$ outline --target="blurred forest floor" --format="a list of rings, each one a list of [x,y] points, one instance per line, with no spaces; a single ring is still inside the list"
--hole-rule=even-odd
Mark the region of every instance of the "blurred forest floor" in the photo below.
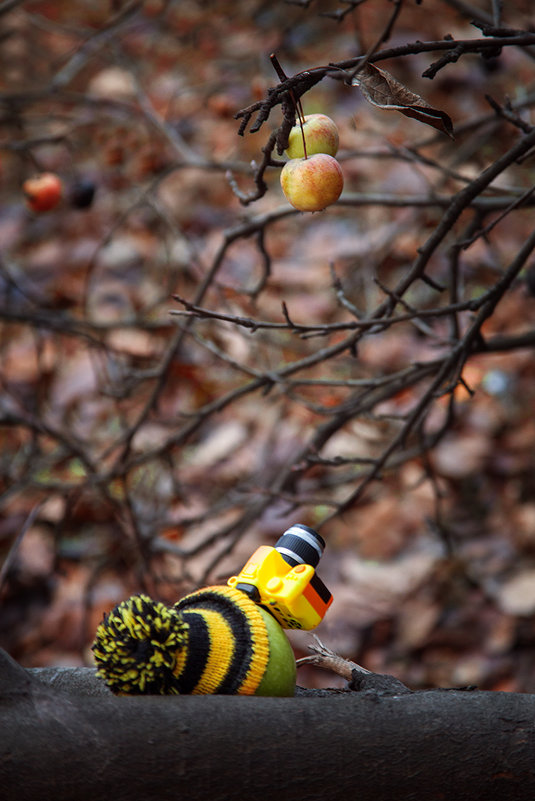
[[[531,335],[527,346],[471,355],[455,388],[430,402],[425,425],[439,431],[448,408],[455,411],[433,448],[420,449],[416,438],[402,445],[354,504],[337,514],[338,507],[388,445],[422,394],[422,382],[403,385],[403,370],[431,359],[447,345],[449,317],[420,317],[364,335],[354,353],[322,354],[348,334],[335,325],[354,321],[355,309],[372,310],[400,278],[441,219],[444,205],[432,198],[452,195],[510,147],[522,131],[490,107],[487,94],[505,109],[508,99],[528,132],[535,123],[535,46],[508,47],[488,58],[469,52],[428,79],[421,76],[438,55],[424,52],[380,64],[454,122],[455,141],[411,118],[367,104],[357,88],[326,78],[303,97],[305,113],[322,111],[339,124],[345,187],[341,202],[319,214],[295,214],[281,193],[277,169],[267,170],[268,193],[243,207],[230,184],[252,191],[251,159],[260,162],[267,134],[282,122],[278,107],[260,132],[239,137],[235,112],[262,98],[277,81],[268,57],[275,51],[287,74],[360,56],[379,38],[394,7],[391,2],[215,2],[42,1],[0,3],[0,507],[0,644],[25,666],[91,664],[90,643],[104,611],[141,588],[169,603],[203,583],[220,583],[239,570],[258,544],[272,544],[293,521],[319,527],[328,547],[318,569],[335,600],[317,633],[330,648],[374,671],[392,673],[412,687],[475,685],[485,689],[535,692],[535,268],[528,262],[484,325],[484,337]],[[462,251],[460,298],[476,298],[499,278],[533,230],[534,209],[519,203],[513,214],[485,216],[494,226]],[[385,49],[410,42],[481,38],[470,18],[492,19],[493,2],[403,1]],[[302,446],[360,388],[396,374],[401,384],[332,433],[314,459]],[[61,205],[42,215],[27,210],[21,186],[26,178],[40,171],[55,171],[66,185]],[[520,197],[534,185],[533,153],[498,177],[485,198]],[[504,3],[503,27],[535,31],[535,13],[529,0]],[[260,329],[188,312],[173,294],[220,315],[280,324]],[[423,281],[404,297],[410,308],[437,308],[437,292]],[[429,269],[435,281],[447,285],[453,259],[446,245],[435,253]],[[297,677],[303,686],[340,686],[339,678],[307,667]],[[313,362],[284,383],[278,371],[309,356]],[[283,301],[293,322],[327,328],[305,334],[284,325]],[[306,656],[310,633],[290,633],[297,656]],[[398,195],[420,198],[419,204],[395,207],[385,201]],[[471,237],[469,218],[463,219],[455,243]],[[93,202],[79,203],[81,187],[95,187]],[[461,327],[471,319],[468,307],[459,318]]]

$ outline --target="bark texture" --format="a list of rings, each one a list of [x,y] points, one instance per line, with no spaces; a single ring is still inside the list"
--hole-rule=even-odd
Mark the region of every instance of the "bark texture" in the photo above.
[[[127,801],[199,801],[274,801],[436,801],[504,801],[535,798],[535,696],[460,690],[412,692],[386,677],[359,677],[359,691],[304,692],[293,699],[219,696],[115,697],[102,687],[90,669],[24,670],[0,650],[0,795],[4,801],[84,801]]]

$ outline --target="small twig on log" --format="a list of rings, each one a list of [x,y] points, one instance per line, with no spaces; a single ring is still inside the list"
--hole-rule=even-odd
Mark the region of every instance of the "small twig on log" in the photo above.
[[[348,681],[352,680],[354,671],[364,674],[371,674],[372,672],[360,666],[353,661],[347,660],[337,654],[322,643],[318,636],[314,634],[313,636],[316,643],[309,645],[309,649],[315,653],[312,656],[304,657],[296,661],[297,667],[307,664],[312,664],[323,669],[330,670],[341,676]]]

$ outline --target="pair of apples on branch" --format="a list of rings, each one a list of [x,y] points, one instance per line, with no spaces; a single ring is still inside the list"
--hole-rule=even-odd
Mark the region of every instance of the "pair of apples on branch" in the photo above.
[[[294,126],[290,132],[286,154],[290,159],[284,166],[280,175],[281,187],[286,198],[296,210],[313,212],[322,210],[337,201],[342,191],[344,182],[341,168],[335,157],[339,144],[338,130],[334,121],[326,115],[317,113],[305,116]]]

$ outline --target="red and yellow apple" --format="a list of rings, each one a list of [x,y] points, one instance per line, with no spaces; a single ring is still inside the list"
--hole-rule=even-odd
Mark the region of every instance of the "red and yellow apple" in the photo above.
[[[26,197],[26,203],[31,210],[37,213],[48,211],[56,207],[61,199],[63,192],[63,187],[61,179],[54,173],[49,172],[45,172],[26,180],[23,184],[23,190]]]
[[[317,113],[305,116],[302,129],[299,121],[290,131],[286,154],[290,159],[301,158],[305,156],[303,141],[304,134],[306,145],[306,155],[311,156],[322,152],[334,157],[338,151],[339,141],[338,128],[333,120],[326,115]]]
[[[336,201],[339,197],[343,188],[343,175],[338,161],[328,154],[320,153],[307,158],[293,159],[286,163],[281,171],[280,180],[282,189],[287,199],[296,210],[313,212],[322,210]]]

